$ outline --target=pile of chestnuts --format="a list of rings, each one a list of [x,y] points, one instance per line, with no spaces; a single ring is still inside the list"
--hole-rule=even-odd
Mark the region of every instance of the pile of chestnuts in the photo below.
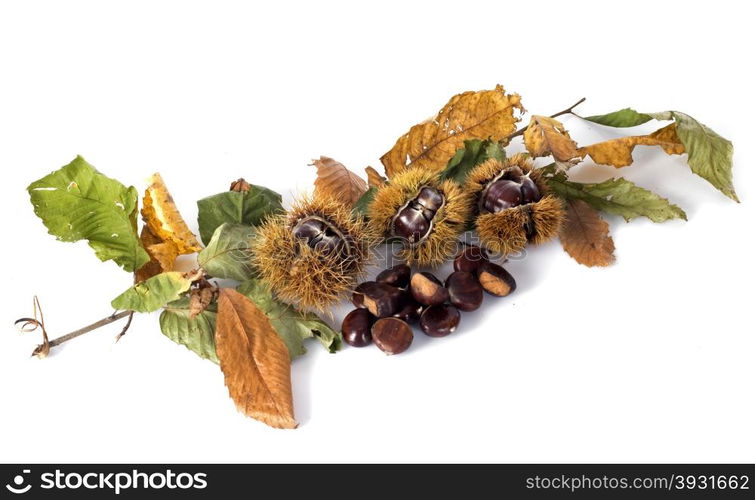
[[[502,267],[490,261],[485,250],[477,246],[467,245],[458,254],[454,260],[454,272],[443,282],[429,272],[412,272],[409,266],[400,264],[380,272],[374,281],[363,282],[354,289],[351,299],[356,308],[345,316],[342,325],[343,338],[349,344],[356,347],[364,347],[374,342],[385,354],[399,354],[409,348],[413,340],[412,324],[418,324],[423,333],[432,337],[443,337],[455,331],[461,319],[461,311],[474,311],[482,305],[484,291],[495,296],[506,296],[516,289],[515,279]]]

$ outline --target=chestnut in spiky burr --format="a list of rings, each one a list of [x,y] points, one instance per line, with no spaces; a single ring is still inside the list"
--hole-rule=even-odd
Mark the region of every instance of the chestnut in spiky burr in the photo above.
[[[520,251],[529,243],[538,244],[545,242],[557,235],[565,216],[563,205],[560,199],[553,195],[527,155],[517,154],[503,161],[491,159],[474,168],[470,173],[465,184],[465,189],[472,198],[475,216],[475,226],[481,241],[486,248],[505,255]]]
[[[305,198],[296,202],[288,212],[270,217],[258,228],[255,238],[251,243],[253,254],[253,264],[258,274],[282,300],[301,309],[323,312],[353,289],[366,264],[370,242],[367,229],[362,218],[353,216],[350,209],[341,203],[327,196],[321,196],[316,198]]]
[[[454,182],[449,180],[439,181],[438,174],[418,168],[412,168],[394,176],[389,183],[378,190],[368,212],[370,230],[375,238],[399,239],[404,245],[398,256],[409,264],[418,264],[422,266],[436,266],[454,257],[458,248],[457,238],[465,229],[465,224],[470,214],[470,196]]]

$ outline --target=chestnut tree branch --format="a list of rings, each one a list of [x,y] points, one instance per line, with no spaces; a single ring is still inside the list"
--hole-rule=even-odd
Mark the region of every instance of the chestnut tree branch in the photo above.
[[[587,99],[583,98],[571,106],[565,109],[554,114],[550,115],[550,118],[555,118],[562,115],[572,113],[573,109],[582,103]],[[505,139],[507,143],[511,141],[514,138],[521,135],[526,131],[527,127],[522,127],[522,128],[511,134]]]
[[[89,332],[110,324],[127,317],[131,318],[135,312],[132,311],[121,311],[113,314],[96,322],[54,339],[49,342],[50,347],[54,347]]]

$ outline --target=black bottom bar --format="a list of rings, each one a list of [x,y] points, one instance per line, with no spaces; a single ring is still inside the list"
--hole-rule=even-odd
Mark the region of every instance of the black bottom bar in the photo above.
[[[189,465],[167,464],[84,465],[19,464],[0,466],[0,498],[179,498],[220,498],[224,499],[266,497],[286,498],[321,493],[328,499],[368,497],[403,498],[414,495],[429,498],[481,499],[486,498],[543,499],[706,498],[754,498],[755,465],[417,465]]]

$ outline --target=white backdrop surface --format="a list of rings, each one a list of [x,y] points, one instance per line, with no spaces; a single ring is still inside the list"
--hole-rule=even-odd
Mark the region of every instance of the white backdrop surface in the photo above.
[[[754,41],[745,2],[633,2],[619,6],[603,2],[123,2],[22,2],[0,5],[0,136],[3,272],[0,344],[0,462],[130,461],[141,462],[520,461],[755,461],[753,298],[753,228],[752,77],[748,52]],[[433,114],[456,92],[493,87],[497,82],[522,95],[527,110],[548,115],[585,96],[582,114],[598,114],[629,106],[642,111],[682,110],[735,142],[735,181],[742,204],[733,203],[690,172],[684,160],[642,147],[635,152],[636,165],[620,172],[685,208],[690,220],[656,224],[609,217],[617,250],[617,264],[602,270],[576,265],[554,241],[507,265],[520,284],[514,296],[487,302],[479,312],[464,315],[458,333],[440,340],[419,335],[408,353],[388,358],[374,348],[328,354],[315,344],[292,367],[298,431],[278,432],[238,414],[227,394],[220,369],[160,335],[156,314],[138,316],[129,334],[115,346],[116,326],[91,333],[60,348],[45,362],[28,358],[38,336],[16,334],[12,320],[29,314],[33,294],[40,295],[51,335],[61,334],[109,314],[109,300],[128,286],[130,278],[111,263],[100,263],[85,244],[57,243],[34,216],[24,187],[80,154],[105,173],[142,189],[147,175],[160,170],[185,218],[196,228],[196,199],[222,191],[237,176],[280,191],[287,200],[310,189],[315,176],[309,160],[324,153],[359,171],[379,158],[409,126]],[[615,136],[616,131],[566,117],[565,123],[580,144]],[[575,174],[579,180],[605,180],[618,172],[587,163]]]

